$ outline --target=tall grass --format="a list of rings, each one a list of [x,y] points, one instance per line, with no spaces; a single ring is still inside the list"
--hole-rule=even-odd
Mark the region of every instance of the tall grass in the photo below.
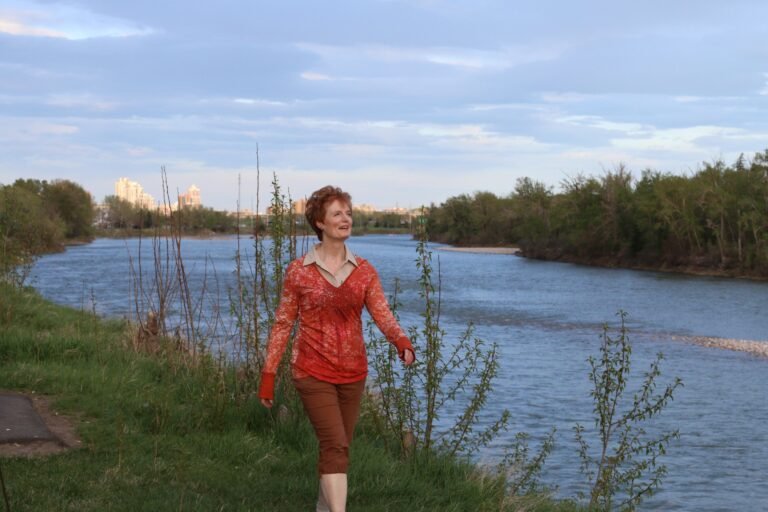
[[[213,356],[199,356],[193,361],[176,350],[173,339],[161,341],[161,350],[152,354],[133,350],[134,328],[124,322],[100,320],[90,313],[52,305],[30,291],[3,286],[0,296],[0,388],[50,395],[58,412],[74,417],[83,443],[80,449],[42,459],[11,458],[1,461],[13,511],[201,511],[224,510],[283,511],[310,510],[316,498],[317,483],[315,471],[316,441],[303,414],[278,418],[259,405],[255,396],[235,392],[234,368],[222,367]],[[352,451],[349,510],[382,511],[415,510],[575,510],[570,504],[556,504],[539,497],[506,499],[502,482],[448,456],[405,463],[385,449],[381,440],[371,435],[370,418],[365,415]]]

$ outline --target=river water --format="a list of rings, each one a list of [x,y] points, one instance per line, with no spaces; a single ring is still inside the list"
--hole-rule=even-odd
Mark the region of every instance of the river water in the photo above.
[[[660,491],[641,505],[641,510],[732,511],[768,510],[768,358],[751,353],[708,346],[727,340],[754,341],[759,348],[768,344],[768,283],[628,270],[594,268],[562,263],[534,261],[508,255],[449,252],[435,244],[432,257],[442,276],[442,325],[450,338],[457,338],[469,322],[474,322],[477,337],[499,345],[501,368],[487,412],[488,419],[508,408],[512,419],[511,430],[479,455],[479,462],[493,463],[518,431],[531,434],[533,449],[552,427],[557,427],[556,447],[545,465],[541,482],[554,488],[557,496],[570,497],[587,490],[579,470],[580,461],[572,427],[578,422],[591,430],[594,424],[586,358],[598,354],[603,323],[616,327],[618,310],[626,310],[633,349],[633,376],[640,379],[658,352],[663,352],[661,386],[678,376],[684,383],[669,406],[648,428],[649,433],[680,429],[680,439],[673,442],[662,461],[669,468]],[[129,253],[136,263],[138,240],[100,239],[91,244],[69,248],[66,252],[42,257],[33,270],[32,283],[47,299],[111,316],[131,316],[132,300]],[[415,242],[405,236],[361,236],[350,240],[351,249],[376,265],[386,290],[391,293],[396,278],[400,280],[403,327],[419,324],[419,310]],[[216,274],[216,285],[222,292],[232,280],[236,242],[232,237],[209,240],[187,239],[183,241],[184,266],[194,274]]]

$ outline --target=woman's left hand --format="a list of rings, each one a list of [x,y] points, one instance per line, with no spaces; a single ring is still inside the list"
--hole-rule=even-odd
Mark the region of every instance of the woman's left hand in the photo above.
[[[415,354],[412,349],[405,348],[403,354],[403,362],[405,366],[410,366],[415,360]]]

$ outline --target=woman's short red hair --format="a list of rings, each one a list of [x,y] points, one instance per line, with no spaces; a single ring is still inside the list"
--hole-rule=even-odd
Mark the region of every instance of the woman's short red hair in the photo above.
[[[305,216],[309,224],[315,232],[319,240],[322,241],[323,235],[322,230],[317,226],[317,222],[323,220],[326,214],[327,208],[335,199],[348,205],[351,210],[352,202],[350,194],[337,187],[328,185],[313,192],[306,203]]]

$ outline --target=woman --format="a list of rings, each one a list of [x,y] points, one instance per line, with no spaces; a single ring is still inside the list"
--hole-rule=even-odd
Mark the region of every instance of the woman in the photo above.
[[[415,359],[413,346],[391,313],[378,276],[372,265],[351,252],[345,242],[352,233],[352,208],[350,195],[337,187],[327,186],[314,192],[306,203],[306,218],[320,240],[305,256],[290,263],[287,269],[280,303],[270,335],[259,394],[262,404],[268,408],[273,406],[275,374],[296,320],[300,322],[294,340],[291,358],[292,378],[319,442],[319,467],[320,481],[317,511],[344,512],[346,503],[349,448],[358,416],[367,373],[367,360],[362,330],[362,306],[366,307],[374,320],[389,341],[397,347],[398,353],[405,365],[411,365]]]

